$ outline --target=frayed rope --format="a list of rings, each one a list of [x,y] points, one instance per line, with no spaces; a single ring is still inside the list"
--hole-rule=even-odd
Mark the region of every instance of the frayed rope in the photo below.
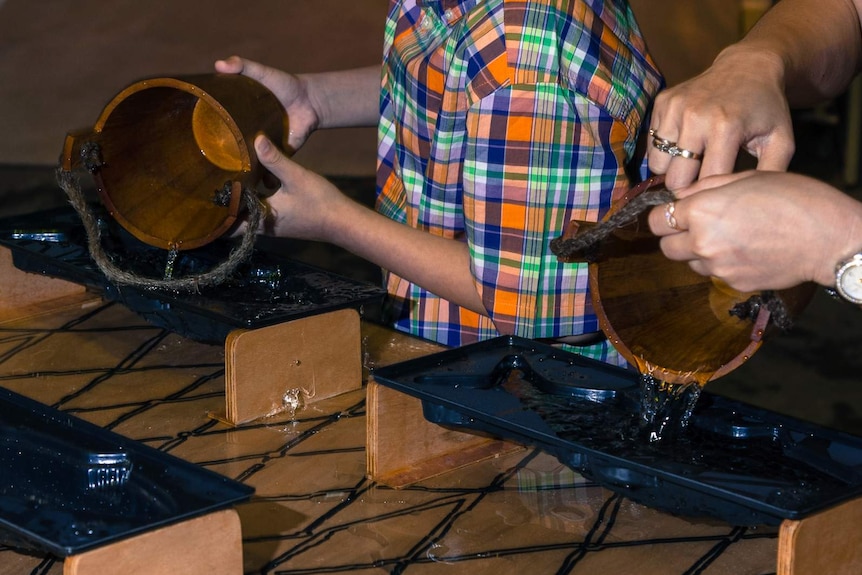
[[[264,209],[254,190],[243,189],[242,196],[248,211],[247,228],[240,242],[229,254],[226,260],[205,273],[176,278],[155,278],[143,277],[119,268],[105,251],[101,241],[101,232],[97,219],[89,210],[77,176],[70,171],[58,168],[56,172],[56,178],[59,185],[66,193],[72,206],[78,214],[86,231],[90,255],[96,264],[109,280],[116,284],[156,290],[169,290],[177,292],[195,292],[204,287],[219,285],[228,279],[238,266],[250,258],[254,249],[257,231],[263,218]]]

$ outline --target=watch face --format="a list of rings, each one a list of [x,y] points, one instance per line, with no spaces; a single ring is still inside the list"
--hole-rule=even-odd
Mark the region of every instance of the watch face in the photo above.
[[[858,304],[862,304],[862,259],[855,258],[840,268],[838,275],[837,287],[840,293],[844,298]]]

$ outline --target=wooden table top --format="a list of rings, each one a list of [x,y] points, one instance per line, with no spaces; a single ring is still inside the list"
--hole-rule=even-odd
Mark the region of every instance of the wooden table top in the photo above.
[[[93,299],[86,305],[0,323],[0,385],[7,388],[257,488],[253,500],[237,507],[242,521],[244,564],[246,573],[509,573],[765,575],[776,572],[777,528],[740,528],[714,521],[694,521],[653,510],[601,489],[546,454],[529,448],[472,465],[397,491],[369,480],[366,475],[366,422],[364,390],[352,392],[264,420],[232,427],[209,416],[224,409],[224,347],[198,343],[152,326],[123,307]],[[0,546],[0,574],[61,574],[62,559],[29,554]],[[366,355],[374,360],[374,334],[363,333]],[[410,339],[387,338],[386,346],[411,346]]]

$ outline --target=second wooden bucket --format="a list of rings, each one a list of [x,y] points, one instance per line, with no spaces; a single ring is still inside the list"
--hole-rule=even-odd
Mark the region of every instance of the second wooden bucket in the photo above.
[[[642,373],[672,384],[698,383],[702,385],[728,373],[750,359],[775,328],[770,303],[780,302],[780,309],[789,319],[799,314],[811,299],[815,285],[807,284],[776,292],[740,292],[717,279],[696,274],[685,262],[669,260],[660,250],[658,237],[652,234],[646,221],[647,211],[619,228],[590,251],[589,280],[592,301],[602,330],[622,356]],[[637,186],[612,206],[604,222],[640,194],[664,188],[662,178],[655,177]],[[572,221],[560,239],[573,238],[594,224]],[[586,261],[575,257],[567,257],[563,261]]]

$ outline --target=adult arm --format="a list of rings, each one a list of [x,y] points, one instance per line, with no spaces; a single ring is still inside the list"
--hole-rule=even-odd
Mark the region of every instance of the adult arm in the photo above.
[[[779,0],[741,41],[723,50],[705,73],[657,95],[650,127],[662,138],[676,142],[679,147],[704,155],[702,161],[681,157],[672,157],[650,145],[649,166],[656,173],[666,173],[666,183],[670,189],[681,188],[697,178],[732,172],[740,147],[756,157],[758,170],[785,170],[795,150],[789,108],[810,105],[836,95],[843,91],[859,69],[862,58],[862,36],[859,31],[862,0]]]

